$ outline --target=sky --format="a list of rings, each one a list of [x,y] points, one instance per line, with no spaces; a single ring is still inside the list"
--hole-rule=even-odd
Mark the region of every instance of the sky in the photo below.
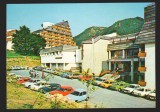
[[[144,18],[144,7],[152,3],[150,2],[145,2],[139,3],[141,2],[137,3],[67,3],[37,4],[7,4],[7,30],[12,29],[19,29],[20,26],[26,25],[31,31],[35,31],[39,29],[42,29],[41,24],[44,22],[58,23],[63,21],[64,20],[68,20],[71,30],[73,37],[79,34],[89,27],[96,26],[108,27],[115,23],[116,21],[125,19],[130,18],[140,17]]]

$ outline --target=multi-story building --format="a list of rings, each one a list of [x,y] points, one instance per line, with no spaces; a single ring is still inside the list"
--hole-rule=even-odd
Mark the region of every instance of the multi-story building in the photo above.
[[[6,36],[6,49],[9,50],[13,50],[12,45],[13,47],[12,39],[13,37],[12,36],[15,32],[16,34],[16,30],[8,30],[6,34],[7,38]]]
[[[81,67],[81,51],[82,50],[78,49],[78,46],[74,46],[64,45],[63,46],[59,46],[50,48],[44,49],[40,51],[41,62],[42,66],[52,68],[50,69],[54,69],[57,68],[55,69],[71,70],[72,68],[76,68]]]
[[[100,36],[93,38],[87,40],[82,42],[82,70],[87,71],[89,68],[89,72],[90,74],[93,73],[97,76],[106,69],[107,69],[105,64],[104,62],[108,59],[107,54],[107,49],[108,45],[110,42],[108,40],[100,39],[107,36],[108,37],[112,37],[117,35],[117,33],[112,33],[112,34]]]
[[[133,83],[138,83],[144,86],[146,85],[146,86],[150,88],[155,89],[155,74],[156,76],[155,69],[155,4],[152,4],[144,8],[145,12],[144,16],[145,22],[140,32],[135,33],[121,36],[110,34],[112,35],[107,35],[99,36],[91,40],[88,40],[82,43],[82,50],[83,54],[82,69],[87,70],[89,67],[91,73],[95,73],[97,75],[106,70],[114,71],[115,69],[119,68],[120,81],[121,80],[127,81]]]
[[[109,44],[107,49],[108,53],[108,61],[107,59],[108,64],[108,68],[109,70],[113,70],[117,67],[120,68],[121,74],[120,73],[121,77],[122,80],[126,80],[133,83],[142,83],[140,84],[145,85],[148,87],[155,89],[155,74],[156,76],[155,69],[155,4],[152,4],[146,7],[145,8],[145,14],[144,19],[145,17],[145,22],[143,26],[141,31],[139,33],[131,34],[123,36],[111,38],[105,37],[104,39],[108,40],[109,41],[113,43],[111,44]]]
[[[70,27],[68,21],[64,21],[56,24],[51,23],[53,24],[50,23],[50,24],[47,22],[43,23],[42,25],[43,29],[35,31],[35,33],[37,33],[41,35],[41,36],[45,38],[46,42],[46,47],[44,48],[49,48],[63,45],[67,45],[76,46],[76,44],[73,39],[72,36]]]

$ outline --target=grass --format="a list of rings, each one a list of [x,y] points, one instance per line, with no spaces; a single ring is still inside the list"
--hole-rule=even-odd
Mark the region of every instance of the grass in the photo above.
[[[22,85],[20,85],[16,83],[16,79],[13,79],[11,76],[7,76],[7,86],[6,85],[7,91],[7,100],[6,98],[7,105],[7,109],[56,109],[54,108],[63,109],[73,109],[84,108],[86,103],[85,102],[79,103],[74,102],[66,100],[63,99],[63,97],[59,99],[58,97],[57,102],[56,104],[55,101],[55,100],[50,98],[46,98],[42,93],[34,91],[31,90],[26,88]],[[89,109],[91,106],[93,109],[94,105],[90,103],[89,103],[88,102],[89,106],[88,104]],[[8,82],[11,78],[12,78],[12,82]]]
[[[11,82],[13,83],[7,83],[7,109],[30,109],[29,105],[33,105],[33,109],[45,109],[43,108],[51,109],[51,102],[48,100],[40,93],[30,90],[26,88],[25,88],[21,85],[16,84],[16,82]],[[38,98],[36,97],[39,96]]]
[[[41,65],[40,62],[40,56],[24,56],[14,52],[15,51],[8,51],[7,49],[6,54],[7,59],[6,57],[7,64],[7,67],[6,68],[8,69],[12,66],[30,66],[28,67],[40,66]]]
[[[6,53],[6,58],[24,58],[28,57],[35,60],[40,60],[40,56],[36,56],[34,55],[30,56],[26,56],[16,53],[17,52],[7,50]]]

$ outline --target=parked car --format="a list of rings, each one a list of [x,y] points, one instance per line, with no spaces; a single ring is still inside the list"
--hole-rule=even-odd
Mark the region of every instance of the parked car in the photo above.
[[[96,79],[91,83],[94,85],[99,86],[100,84],[101,83],[105,80],[99,77],[95,77],[97,78],[93,78]]]
[[[40,81],[31,85],[30,89],[38,91],[36,90],[38,90],[43,87],[49,86],[49,84],[45,81]]]
[[[139,96],[144,97],[150,93],[152,91],[148,88],[144,87],[140,87],[138,88],[134,90],[133,90],[132,94],[136,96]]]
[[[61,95],[65,96],[73,92],[75,90],[70,86],[62,86],[60,87],[53,91],[52,91],[48,93],[52,95],[57,94],[63,94]]]
[[[108,87],[108,89],[115,90],[121,92],[122,90],[123,89],[128,86],[129,86],[129,83],[123,82],[124,81],[119,81],[112,84],[112,85]]]
[[[17,84],[22,84],[30,80],[30,78],[28,77],[23,77],[17,80]]]
[[[68,78],[72,79],[70,78],[74,79],[78,79],[80,75],[79,73],[72,73],[72,75],[68,77]]]
[[[88,98],[87,91],[83,89],[76,89],[76,90],[71,93],[72,94],[67,95],[68,99],[70,99],[76,102],[78,102],[86,100],[87,101],[89,97]]]
[[[99,84],[100,87],[107,88],[112,85],[113,81],[107,80],[108,81],[104,81]]]
[[[156,90],[152,91],[147,95],[146,94],[146,98],[152,100],[156,100]]]
[[[11,69],[14,70],[21,70],[21,67],[19,66],[11,66]]]
[[[51,83],[47,85],[50,85],[48,86],[47,86],[39,88],[38,92],[39,90],[40,92],[45,94],[45,93],[55,90],[62,85],[55,83]]]
[[[7,75],[11,76],[15,76],[17,74],[13,73],[10,73]]]
[[[64,72],[66,73],[61,74],[61,77],[66,78],[68,78],[69,75],[73,75],[72,74],[68,72]]]
[[[28,88],[32,87],[30,86],[40,81],[40,79],[30,79],[29,81],[24,83],[24,86]]]
[[[52,71],[52,69],[48,68],[44,68],[43,71],[49,73],[53,72]]]
[[[89,76],[84,75],[80,77],[79,76],[79,80],[83,81],[87,81],[93,79],[93,76],[89,75]]]
[[[136,84],[130,84],[129,86],[123,89],[122,88],[122,92],[127,93],[131,93],[136,89],[140,87],[140,85]]]
[[[33,70],[42,71],[43,71],[44,67],[38,66],[36,66],[32,68]]]

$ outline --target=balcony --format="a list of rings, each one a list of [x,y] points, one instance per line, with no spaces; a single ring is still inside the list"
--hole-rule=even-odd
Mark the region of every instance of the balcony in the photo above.
[[[146,56],[146,52],[142,51],[138,53],[138,57],[141,58],[147,57]]]
[[[141,86],[146,86],[146,82],[144,81],[138,81],[138,84]]]
[[[145,72],[146,71],[146,67],[138,67],[138,71],[141,72]]]

